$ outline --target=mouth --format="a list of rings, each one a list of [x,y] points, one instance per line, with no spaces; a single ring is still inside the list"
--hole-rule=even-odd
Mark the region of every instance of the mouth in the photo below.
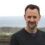
[[[31,27],[34,27],[36,24],[31,23],[27,24]]]
[[[31,21],[27,22],[32,25],[36,24],[36,22],[29,22]]]
[[[29,20],[28,25],[30,28],[35,28],[36,26],[36,22],[30,22]]]

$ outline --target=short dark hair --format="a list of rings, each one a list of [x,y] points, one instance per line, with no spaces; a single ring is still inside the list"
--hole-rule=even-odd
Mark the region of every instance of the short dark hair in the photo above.
[[[40,10],[39,6],[32,4],[31,4],[27,5],[27,7],[25,9],[25,13],[28,8],[34,10],[32,9],[37,9],[40,15]]]

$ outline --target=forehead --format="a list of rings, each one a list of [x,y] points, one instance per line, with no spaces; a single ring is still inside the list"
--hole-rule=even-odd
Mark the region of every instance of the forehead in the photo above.
[[[26,11],[26,15],[35,16],[39,16],[39,13],[37,9],[29,9],[29,7]]]

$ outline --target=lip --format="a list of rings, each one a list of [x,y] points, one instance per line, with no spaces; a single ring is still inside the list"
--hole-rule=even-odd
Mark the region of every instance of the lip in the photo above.
[[[29,22],[29,24],[30,24],[32,25],[37,23],[33,22]]]
[[[28,24],[31,26],[36,25],[34,24]]]

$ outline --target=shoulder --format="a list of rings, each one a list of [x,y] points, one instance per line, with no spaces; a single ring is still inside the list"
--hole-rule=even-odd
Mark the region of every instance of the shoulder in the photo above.
[[[37,28],[38,32],[43,33],[41,34],[45,34],[45,31],[41,30],[42,29]]]
[[[45,31],[41,31],[40,29],[40,33],[43,35],[45,35]]]
[[[23,33],[24,28],[21,28],[23,29],[19,29],[21,30],[17,32],[12,35],[12,37],[15,37],[13,38],[21,36]]]
[[[45,36],[45,32],[43,31],[41,31],[42,35]]]
[[[45,31],[39,30],[39,32],[42,36],[43,37],[45,38]]]
[[[10,44],[13,45],[19,45],[18,42],[22,36],[23,32],[24,29],[21,29],[21,30],[13,34],[12,35],[10,40]]]

